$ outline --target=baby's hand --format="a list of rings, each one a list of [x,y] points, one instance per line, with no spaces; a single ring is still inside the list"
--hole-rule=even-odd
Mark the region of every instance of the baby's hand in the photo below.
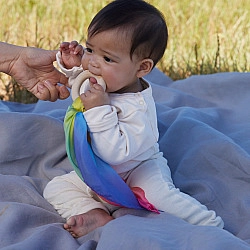
[[[110,104],[110,100],[108,95],[104,90],[102,86],[96,83],[90,83],[90,90],[89,90],[84,93],[80,95],[81,100],[84,106],[85,110],[88,110],[92,108],[104,105],[108,105]]]
[[[75,66],[79,66],[81,65],[81,61],[84,51],[82,46],[76,41],[71,41],[73,42],[64,42],[60,44],[60,48],[59,49],[61,53],[62,57],[62,62],[67,69],[69,69]]]

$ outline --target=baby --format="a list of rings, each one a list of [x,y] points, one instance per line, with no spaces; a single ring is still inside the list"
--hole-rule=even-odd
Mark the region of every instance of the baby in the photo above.
[[[60,66],[69,78],[72,85],[77,75],[84,70],[88,70],[94,76],[102,77],[106,84],[106,91],[98,84],[95,77],[89,77],[90,84],[89,89],[79,96],[85,108],[83,114],[88,126],[88,130],[91,140],[91,146],[95,154],[110,165],[121,177],[131,189],[137,187],[144,191],[146,199],[160,211],[167,212],[195,225],[208,225],[223,228],[224,225],[222,219],[195,199],[184,193],[174,186],[167,161],[159,150],[157,121],[155,104],[152,95],[152,89],[150,85],[143,77],[148,74],[162,57],[166,48],[168,36],[167,26],[163,16],[155,7],[141,0],[116,0],[107,5],[97,14],[89,25],[85,51],[77,42],[62,43],[60,47]],[[75,237],[80,237],[99,227],[104,225],[113,219],[112,215],[119,207],[111,205],[105,202],[72,171],[65,175],[56,177],[48,183],[44,191],[44,196],[67,221],[63,227]]]

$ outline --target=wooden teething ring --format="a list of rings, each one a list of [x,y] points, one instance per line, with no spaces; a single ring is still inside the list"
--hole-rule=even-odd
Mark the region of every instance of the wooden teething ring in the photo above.
[[[102,77],[94,75],[90,72],[87,70],[85,70],[77,76],[71,89],[71,96],[73,100],[73,101],[78,97],[79,97],[81,93],[80,92],[81,87],[84,82],[91,77],[95,78],[97,82],[97,83],[103,87],[104,91],[106,90],[106,85]],[[83,91],[81,92],[86,92],[84,91]]]

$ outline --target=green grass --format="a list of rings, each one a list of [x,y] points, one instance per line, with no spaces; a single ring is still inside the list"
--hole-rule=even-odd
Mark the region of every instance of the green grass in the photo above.
[[[163,58],[157,67],[175,80],[182,79],[194,74],[209,74],[219,72],[237,71],[242,72],[250,71],[250,24],[249,20],[250,12],[250,7],[249,0],[149,0],[149,2],[161,10],[165,16],[169,30],[169,41],[167,50]],[[0,0],[0,19],[1,23],[0,36],[0,40],[19,45],[28,46],[34,46],[49,49],[53,49],[58,48],[60,42],[65,41],[77,40],[84,43],[86,36],[86,30],[89,23],[97,11],[111,1],[103,0],[90,1],[76,0],[67,1],[65,0]],[[34,100],[26,94],[14,93],[21,91],[17,84],[13,90],[13,84],[10,79],[3,75],[0,75],[0,90],[6,91],[0,98],[14,101],[33,102]]]

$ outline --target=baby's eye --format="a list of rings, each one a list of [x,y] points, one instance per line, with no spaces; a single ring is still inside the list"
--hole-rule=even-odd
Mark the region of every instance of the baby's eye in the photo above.
[[[88,48],[85,48],[85,51],[89,53],[92,53],[92,49]]]
[[[105,56],[104,55],[104,60],[107,62],[113,62],[113,60]]]

